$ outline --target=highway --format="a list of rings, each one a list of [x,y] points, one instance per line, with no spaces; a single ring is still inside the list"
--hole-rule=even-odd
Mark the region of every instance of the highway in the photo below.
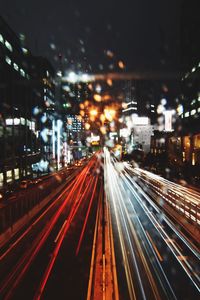
[[[87,294],[87,287],[89,275],[92,244],[98,199],[102,189],[102,178],[100,174],[100,163],[96,155],[90,159],[86,166],[82,167],[73,179],[66,184],[66,188],[47,206],[35,217],[33,221],[12,239],[10,243],[1,249],[0,258],[0,294],[2,299],[84,299]]]
[[[199,299],[200,291],[199,268],[199,251],[173,222],[148,193],[148,185],[141,187],[138,183],[138,178],[142,171],[135,170],[125,163],[120,163],[110,156],[109,152],[105,149],[105,176],[107,197],[110,202],[111,215],[113,230],[118,278],[120,299]],[[192,192],[194,200],[196,192]]]
[[[137,168],[133,168],[135,169],[131,169],[132,174],[138,177],[144,184],[149,189],[151,189],[164,200],[167,204],[171,206],[184,215],[188,219],[197,225],[200,225],[200,194],[199,192],[188,187],[177,184],[150,172]],[[130,167],[127,168],[130,170]]]

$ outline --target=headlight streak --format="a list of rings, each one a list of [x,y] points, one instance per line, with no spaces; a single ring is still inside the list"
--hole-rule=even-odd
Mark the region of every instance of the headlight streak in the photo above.
[[[162,184],[162,183],[166,186],[163,188],[168,188],[173,190],[171,191],[176,191],[179,195],[187,199],[191,202],[193,202],[198,205],[200,204],[200,194],[197,192],[187,187],[184,187],[180,185],[170,181],[158,175],[152,173],[148,171],[137,168],[134,168],[134,172],[138,174],[144,174],[151,179],[153,179],[157,182]],[[132,167],[131,170],[133,171]]]
[[[184,270],[191,281],[200,293],[200,289],[198,285],[194,280],[191,275],[190,272],[195,276],[197,281],[199,282],[199,278],[198,276],[193,270],[191,266],[186,259],[185,261],[184,259],[185,266],[183,263],[180,259],[180,257],[184,257],[183,256],[179,249],[160,225],[158,221],[156,219],[154,215],[147,207],[141,199],[133,188],[129,181],[125,178],[127,185],[131,191],[138,202],[144,210],[149,219],[154,226],[156,230],[160,233],[160,235],[168,247],[169,247],[173,254],[176,259]],[[127,173],[126,175],[137,190],[138,191],[142,194],[149,203],[155,207],[155,205],[150,199],[134,181]],[[166,221],[167,219],[165,216],[165,220],[171,228],[172,228],[170,223]],[[166,242],[171,240],[171,243]],[[173,231],[177,234],[175,230]],[[190,271],[187,270],[189,269]]]
[[[198,250],[194,248],[194,245],[191,246],[191,244],[189,240],[184,236],[184,234],[177,229],[169,218],[165,215],[164,217],[163,215],[163,219],[167,224],[173,231],[181,240],[190,251],[199,259],[200,259],[200,255]],[[127,172],[126,174],[127,178],[131,181],[138,191],[139,188],[140,195],[141,193],[144,197],[149,203],[156,211],[159,215],[160,214],[162,213],[159,207],[149,198],[147,194],[143,192],[142,188],[133,180]]]
[[[164,291],[165,291],[165,288],[163,283],[161,279],[161,275],[163,275],[165,282],[171,293],[170,298],[171,299],[176,299],[176,297],[171,286],[163,269],[158,258],[160,254],[158,255],[153,247],[153,244],[150,239],[149,233],[145,231],[143,226],[136,212],[133,204],[129,197],[124,198],[127,200],[128,200],[129,204],[131,207],[134,213],[134,218],[138,220],[137,221],[139,225],[141,230],[145,237],[148,244],[151,249],[151,254],[145,244],[144,242],[143,245],[146,251],[149,255],[149,257],[153,253],[156,260],[157,266],[151,262],[153,268],[157,275],[157,277]],[[138,229],[137,233],[140,237],[140,240],[143,241],[140,231]],[[125,208],[126,209],[125,203],[123,203]],[[135,226],[136,226],[136,222],[134,221]],[[168,292],[168,289],[166,289],[166,292]],[[123,174],[122,177],[125,177]],[[158,272],[161,271],[161,274]],[[134,226],[132,225],[131,225],[132,227]],[[128,211],[127,214],[128,216]],[[142,248],[141,251],[142,253]]]
[[[113,206],[116,220],[117,224],[117,228],[119,235],[120,245],[121,247],[124,264],[125,272],[127,280],[127,282],[130,298],[132,300],[136,300],[136,295],[133,282],[132,279],[130,267],[126,251],[125,243],[122,231],[121,224],[120,220],[119,219],[118,210],[116,206],[115,197],[114,192],[113,194],[113,189],[109,189],[110,181],[111,180],[113,186],[111,171],[110,168],[112,168],[112,166],[110,162],[110,158],[106,149],[104,153],[105,157],[105,174],[106,190],[108,194],[106,198],[111,199]]]
[[[156,260],[157,266],[152,264],[151,261],[152,266],[161,285],[165,294],[171,299],[177,299],[170,284],[158,259],[157,255],[156,255],[151,243],[148,238],[138,217],[134,207],[127,194],[127,190],[124,189],[123,185],[120,184],[117,173],[113,166],[111,164],[110,168],[113,167],[113,169],[110,173],[110,179],[113,172],[113,178],[112,183],[111,190],[118,188],[119,190],[115,192],[118,195],[123,192],[124,196],[121,195],[118,201],[119,206],[121,207],[120,212],[124,210],[126,215],[126,220],[128,220],[129,226],[131,229],[132,236],[133,236],[137,246],[139,254],[141,259],[146,273],[153,292],[155,299],[161,299],[156,285],[148,265],[140,245],[141,242],[147,253],[152,256],[152,252]],[[139,231],[135,231],[134,224],[136,227],[136,218],[145,236],[149,246],[151,250],[151,255],[149,252],[139,233]],[[129,209],[126,202],[131,206],[132,211],[131,213]],[[124,176],[123,173],[120,173],[121,181]],[[138,233],[140,236],[140,242],[137,237]],[[111,158],[112,162],[115,162],[115,160]],[[131,222],[131,217],[135,218]],[[116,181],[114,185],[114,180],[118,180]],[[164,280],[165,286],[162,281]],[[164,277],[161,279],[161,275]],[[119,188],[119,184],[120,185],[120,189]],[[123,205],[123,210],[122,208]],[[167,284],[167,289],[166,287]]]
[[[134,246],[138,249],[137,252],[139,256],[149,283],[151,287],[152,292],[154,296],[154,299],[161,299],[160,295],[158,291],[158,288],[152,275],[149,266],[141,248],[141,244],[144,245],[143,240],[139,241],[137,236],[138,232],[137,233],[134,226],[135,224],[135,218],[137,218],[135,210],[131,213],[129,213],[128,208],[125,204],[127,198],[127,194],[123,187],[120,183],[119,178],[121,182],[121,180],[113,166],[110,161],[106,166],[109,174],[106,177],[108,181],[106,190],[109,190],[111,194],[110,200],[112,201],[115,213],[115,217],[117,220],[118,230],[119,232],[119,222],[120,216],[117,216],[120,214],[124,224],[125,229],[124,236],[122,236],[122,241],[125,235],[128,238],[129,244],[128,248],[126,245],[126,251],[130,248],[131,255],[134,251]],[[161,270],[161,274],[158,275],[158,273],[155,269],[155,266],[153,266],[156,274],[156,277],[159,281],[163,291],[168,297],[170,294],[170,299],[176,299],[172,289],[164,273],[153,248],[147,237],[145,232],[146,239],[147,239],[151,250],[156,258],[158,262],[158,266]],[[165,287],[159,275],[163,274],[162,279],[165,283]],[[131,237],[133,237],[134,243],[137,245],[133,246],[131,239]],[[132,214],[134,219],[132,221],[131,219]],[[138,269],[138,273],[142,271]],[[167,283],[167,289],[165,288]],[[142,285],[143,288],[143,282]]]

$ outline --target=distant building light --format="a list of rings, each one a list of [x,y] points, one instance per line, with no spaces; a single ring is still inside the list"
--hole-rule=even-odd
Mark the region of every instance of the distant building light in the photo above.
[[[197,114],[196,113],[196,109],[194,109],[191,111],[191,115]]]
[[[183,106],[182,104],[179,104],[177,108],[178,115],[182,115],[184,111]]]
[[[193,151],[192,156],[192,165],[195,165],[196,161],[195,157],[195,153]]]
[[[196,70],[195,66],[194,68],[192,68],[191,72],[195,72]]]
[[[200,106],[197,111],[200,112]]]
[[[182,152],[182,158],[183,162],[185,162],[186,158],[185,152]]]
[[[16,71],[20,70],[19,69],[19,66],[15,63],[14,62],[13,66]]]
[[[166,110],[165,112],[164,110],[165,122],[165,131],[169,132],[173,130],[172,127],[172,119],[173,111],[171,110]]]
[[[151,110],[152,113],[155,113],[155,110]]]
[[[22,47],[22,50],[24,54],[28,54],[28,50],[27,49]]]
[[[25,73],[23,69],[20,69],[20,72],[21,76],[25,77]]]
[[[124,112],[132,110],[137,110],[137,108],[135,107],[131,107],[123,110],[121,111]]]
[[[189,76],[189,72],[188,71],[185,75],[185,79],[186,78]]]
[[[20,118],[21,125],[25,125],[26,124],[26,120],[24,118]]]
[[[155,107],[155,105],[153,104],[149,105],[152,107]]]
[[[124,129],[120,129],[120,137],[128,138],[130,136],[131,132],[128,128],[122,128]]]
[[[13,118],[15,119],[10,118],[8,119],[6,119],[6,125],[20,125],[20,119],[18,118]]]
[[[4,44],[4,40],[2,35],[0,33],[0,41],[3,45]]]
[[[11,65],[11,63],[12,63],[10,58],[7,56],[6,55],[5,60],[7,63],[7,64]]]
[[[188,112],[186,112],[184,116],[187,117],[189,117],[190,113]]]
[[[150,119],[147,117],[140,117],[133,115],[132,116],[132,124],[135,125],[149,125],[150,123]]]
[[[5,43],[6,48],[10,51],[11,51],[12,53],[13,49],[10,43],[6,40]]]
[[[58,77],[62,77],[62,72],[60,71],[58,71],[57,74]]]

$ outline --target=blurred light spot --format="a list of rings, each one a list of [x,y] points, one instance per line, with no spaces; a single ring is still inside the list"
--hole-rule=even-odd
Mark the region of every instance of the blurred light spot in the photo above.
[[[125,67],[125,63],[124,65],[123,61],[119,61],[118,64],[119,68],[124,69]]]

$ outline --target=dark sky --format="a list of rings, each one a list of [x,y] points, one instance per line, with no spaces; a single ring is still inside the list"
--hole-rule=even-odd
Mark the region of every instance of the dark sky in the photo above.
[[[175,66],[178,52],[179,18],[179,14],[180,0],[167,0],[163,1],[157,0],[95,0],[91,1],[83,0],[79,1],[73,0],[19,0],[15,1],[11,0],[0,0],[0,10],[1,14],[6,20],[16,33],[25,33],[27,45],[34,54],[48,57],[55,66],[58,66],[57,59],[59,53],[62,53],[63,61],[66,69],[72,69],[92,72],[105,71],[118,71],[117,63],[120,59],[124,62],[128,71],[133,71],[136,69],[154,69]],[[114,57],[110,58],[106,54],[107,49],[114,53]]]

